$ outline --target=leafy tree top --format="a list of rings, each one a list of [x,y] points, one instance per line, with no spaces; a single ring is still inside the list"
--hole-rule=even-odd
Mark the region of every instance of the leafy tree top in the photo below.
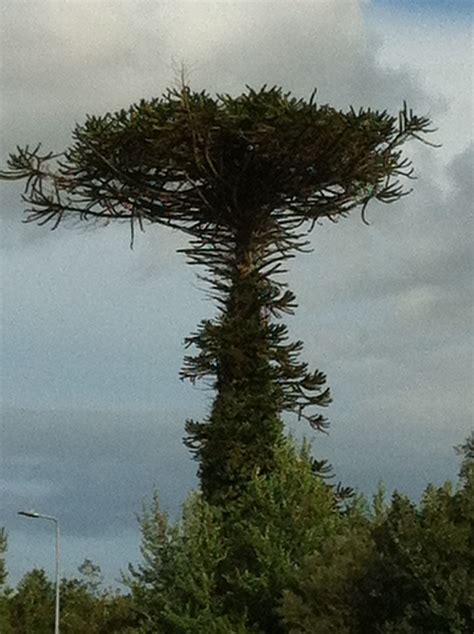
[[[62,154],[41,154],[41,147],[19,149],[9,157],[8,168],[0,177],[26,180],[24,199],[28,206],[28,220],[55,226],[70,215],[86,219],[130,221],[132,244],[135,226],[153,223],[183,230],[192,237],[185,251],[191,264],[203,264],[211,275],[206,277],[221,311],[214,321],[204,320],[186,343],[197,348],[197,354],[186,356],[182,377],[211,379],[217,394],[208,422],[188,421],[186,442],[199,460],[202,489],[208,500],[217,500],[240,491],[256,465],[268,474],[275,466],[275,451],[283,436],[282,411],[292,411],[318,429],[327,427],[326,418],[312,407],[326,407],[331,400],[324,373],[308,371],[307,364],[299,361],[302,342],[288,342],[286,325],[272,323],[272,318],[293,311],[296,299],[283,282],[275,282],[275,274],[282,272],[282,264],[305,244],[305,236],[322,217],[336,221],[360,205],[363,214],[370,199],[393,203],[406,193],[398,179],[412,176],[411,164],[402,154],[403,143],[430,131],[428,118],[415,116],[405,103],[398,116],[366,109],[341,112],[327,105],[317,105],[314,92],[308,102],[276,88],[249,89],[237,97],[194,92],[187,85],[168,91],[162,96],[101,117],[90,116],[73,131],[73,143]]]
[[[73,144],[61,154],[41,153],[41,147],[17,149],[9,158],[8,167],[0,176],[10,179],[26,179],[24,199],[29,206],[28,220],[57,225],[66,215],[78,215],[83,219],[100,218],[130,220],[133,231],[134,223],[152,222],[182,229],[200,238],[214,239],[222,231],[225,235],[260,230],[266,232],[277,226],[284,235],[308,221],[313,223],[324,216],[334,220],[374,198],[385,203],[393,202],[405,193],[398,178],[412,176],[411,164],[402,154],[401,146],[410,138],[421,139],[423,134],[430,131],[428,118],[415,116],[405,103],[397,117],[369,109],[339,111],[327,105],[317,105],[314,92],[309,101],[297,98],[277,87],[248,90],[235,98],[227,94],[213,97],[205,92],[192,92],[188,86],[169,90],[160,98],[141,101],[128,109],[98,117],[90,116],[73,130]]]

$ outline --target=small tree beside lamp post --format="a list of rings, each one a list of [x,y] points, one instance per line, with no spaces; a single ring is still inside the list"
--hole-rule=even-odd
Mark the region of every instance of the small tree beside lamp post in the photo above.
[[[37,519],[44,519],[53,522],[55,525],[55,621],[54,634],[59,634],[60,597],[60,535],[59,522],[57,518],[34,511],[19,511],[18,514],[25,517]]]

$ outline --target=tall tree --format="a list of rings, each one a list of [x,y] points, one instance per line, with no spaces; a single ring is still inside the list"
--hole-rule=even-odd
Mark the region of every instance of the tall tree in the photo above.
[[[11,155],[3,178],[26,180],[24,199],[28,205],[28,221],[55,227],[67,217],[76,216],[83,220],[129,221],[132,244],[136,228],[150,223],[183,230],[191,239],[185,251],[190,263],[203,266],[220,311],[215,319],[203,321],[187,343],[196,347],[196,355],[186,357],[182,375],[192,380],[209,378],[217,393],[207,421],[187,421],[187,442],[200,462],[201,485],[207,500],[219,502],[249,480],[254,469],[270,473],[275,465],[275,452],[283,439],[282,411],[292,411],[318,429],[324,429],[328,423],[319,410],[331,401],[324,373],[310,370],[298,357],[303,344],[289,341],[286,327],[273,319],[294,309],[295,298],[278,276],[283,272],[283,263],[307,246],[307,235],[323,217],[335,222],[357,207],[364,212],[371,199],[391,204],[407,193],[397,179],[412,176],[411,163],[402,156],[402,144],[429,131],[429,119],[416,116],[405,105],[397,117],[369,109],[342,111],[315,102],[315,92],[308,102],[276,88],[249,89],[238,97],[193,92],[186,85],[179,90],[169,90],[165,95],[101,117],[91,116],[74,130],[72,145],[60,154],[41,152],[41,148],[19,148]]]

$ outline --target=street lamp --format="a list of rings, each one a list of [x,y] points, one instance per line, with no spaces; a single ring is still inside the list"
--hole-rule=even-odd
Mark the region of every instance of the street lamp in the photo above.
[[[55,535],[56,539],[55,544],[56,544],[55,551],[55,591],[56,589],[55,598],[55,625],[54,634],[59,634],[60,595],[60,536],[59,523],[58,519],[52,516],[46,515],[33,511],[19,511],[18,514],[29,518],[51,520],[55,525]]]

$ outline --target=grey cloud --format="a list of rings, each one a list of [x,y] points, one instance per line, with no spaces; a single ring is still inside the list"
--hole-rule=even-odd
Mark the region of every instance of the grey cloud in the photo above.
[[[188,490],[196,484],[195,476],[196,466],[181,442],[183,418],[178,411],[143,412],[133,411],[110,412],[58,410],[40,411],[5,408],[3,412],[2,446],[6,479],[2,504],[2,514],[8,525],[18,528],[22,525],[13,520],[19,508],[34,508],[60,516],[64,535],[92,539],[107,539],[137,529],[135,513],[141,511],[143,501],[157,488],[164,508],[173,515],[177,512]],[[345,411],[346,425],[338,424],[328,437],[305,433],[313,437],[314,452],[317,456],[330,458],[336,468],[337,477],[367,492],[373,491],[377,481],[384,478],[390,490],[395,487],[416,497],[429,480],[439,483],[441,475],[455,477],[457,465],[443,429],[432,429],[420,444],[420,431],[416,431],[418,443],[411,442],[413,431],[408,421],[390,419],[389,412],[394,411],[396,404],[382,399],[366,402],[363,419],[356,416],[360,410],[356,406],[349,419]],[[290,427],[300,437],[304,430],[293,423]],[[378,415],[379,425],[373,425]],[[339,407],[338,416],[342,418],[342,411]]]
[[[368,213],[373,225],[365,228],[357,215],[334,226],[329,224],[316,228],[313,238],[314,254],[298,257],[292,264],[289,284],[297,293],[300,306],[290,325],[291,332],[305,341],[305,360],[327,372],[334,400],[327,413],[332,424],[328,440],[314,439],[317,446],[322,443],[323,453],[333,461],[340,477],[347,477],[367,490],[369,479],[385,478],[390,486],[408,490],[415,484],[437,479],[437,474],[445,473],[455,477],[455,462],[448,449],[469,434],[474,408],[472,389],[473,258],[471,205],[473,197],[470,173],[473,152],[471,146],[450,163],[447,170],[451,180],[449,190],[440,190],[429,171],[420,166],[414,193],[394,208],[375,207]],[[360,465],[357,461],[363,456],[371,456]]]
[[[471,196],[471,204],[474,193],[474,182],[472,171],[472,166],[474,163],[474,143],[470,142],[462,152],[452,159],[448,168],[448,173],[451,175],[452,185],[451,191],[454,196],[461,196],[462,199],[466,194]]]
[[[102,411],[45,410],[41,411],[4,408],[2,431],[3,471],[5,477],[2,510],[3,518],[13,518],[19,508],[36,508],[61,516],[64,534],[86,537],[105,536],[136,528],[136,513],[140,511],[145,497],[150,496],[155,485],[159,489],[164,508],[173,514],[177,512],[187,490],[195,484],[196,463],[192,461],[181,441],[184,417],[179,417],[179,411],[142,412],[124,411],[117,413]]]
[[[435,316],[441,320],[445,309],[449,315],[453,308],[462,309],[465,317],[472,300],[472,270],[473,266],[471,205],[473,196],[472,181],[466,176],[472,163],[472,146],[447,166],[452,179],[449,191],[441,191],[429,174],[420,166],[420,179],[415,184],[415,192],[391,208],[375,204],[369,211],[372,227],[364,227],[356,216],[342,222],[337,227],[325,225],[316,229],[313,236],[314,254],[297,260],[290,275],[291,281],[304,298],[306,310],[318,312],[318,305],[331,306],[333,312],[340,312],[341,307],[358,313],[358,307],[364,307],[369,300],[376,311],[377,304],[398,299],[406,304],[411,298],[415,306],[418,292],[419,308],[423,308],[426,317]],[[308,295],[308,290],[311,286],[315,291]]]
[[[57,241],[5,257],[3,300],[5,310],[2,319],[2,343],[9,370],[4,372],[3,391],[9,402],[38,406],[49,402],[79,405],[84,402],[116,407],[134,403],[139,407],[172,404],[179,393],[188,394],[189,386],[180,383],[177,377],[184,352],[183,340],[210,309],[193,283],[193,274],[177,254],[171,253],[177,242],[168,243],[165,236],[156,237],[154,248],[145,240],[137,243],[135,252],[129,251],[126,230],[99,233],[86,237],[65,232],[56,236]],[[29,385],[26,393],[22,385]]]

